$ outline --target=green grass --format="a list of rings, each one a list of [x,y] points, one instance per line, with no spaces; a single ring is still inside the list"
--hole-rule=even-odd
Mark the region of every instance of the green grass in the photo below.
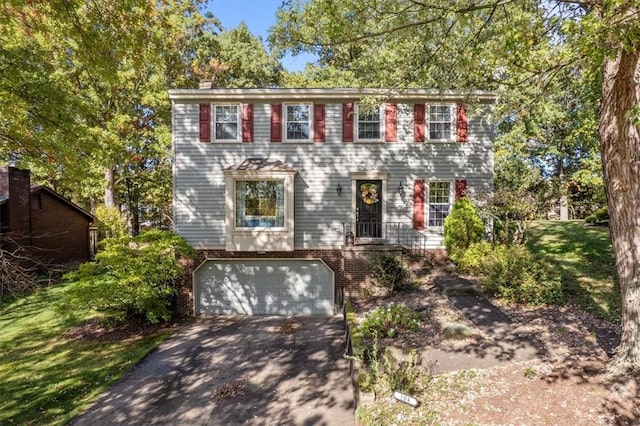
[[[110,385],[133,367],[147,354],[170,335],[171,331],[164,330],[148,336],[116,342],[84,341],[80,339],[72,340],[63,336],[66,330],[89,319],[94,315],[91,311],[75,308],[71,314],[61,309],[65,288],[76,283],[71,283],[44,288],[27,297],[4,301],[0,309],[0,424],[65,424],[81,413],[83,409]]]
[[[610,240],[608,227],[588,226],[582,221],[536,221],[531,225],[527,235],[528,239],[527,245],[534,251],[545,255],[560,268],[563,274],[563,285],[575,304],[599,317],[612,321],[620,321],[620,293],[612,248]]]

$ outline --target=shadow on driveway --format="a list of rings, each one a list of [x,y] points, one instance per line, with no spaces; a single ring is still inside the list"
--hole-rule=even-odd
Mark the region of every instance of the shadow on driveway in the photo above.
[[[342,318],[300,317],[221,317],[198,320],[195,324],[185,327],[163,344],[131,372],[100,397],[93,406],[71,423],[75,425],[154,424],[225,425],[241,424],[354,425],[354,400],[349,378],[348,362],[344,358],[344,326]]]

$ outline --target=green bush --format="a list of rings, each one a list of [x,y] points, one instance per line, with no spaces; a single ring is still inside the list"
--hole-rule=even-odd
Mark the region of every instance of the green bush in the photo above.
[[[128,229],[126,223],[119,210],[114,207],[107,207],[103,205],[97,207],[95,212],[96,224],[105,238],[116,238],[125,237],[128,233]]]
[[[77,271],[67,274],[66,278],[80,282],[68,290],[68,301],[71,305],[81,304],[103,313],[110,319],[118,320],[141,318],[153,323],[171,318],[171,303],[176,291],[172,282],[184,273],[180,260],[195,257],[195,252],[182,237],[168,231],[149,230],[134,238],[126,237],[104,239],[101,243],[101,250],[96,254],[95,261],[80,265]]]
[[[595,224],[604,223],[609,221],[608,208],[607,206],[603,206],[595,212],[585,218],[585,222],[587,223],[591,223]]]
[[[391,292],[399,290],[404,284],[408,276],[408,271],[399,259],[395,256],[383,253],[375,255],[369,262],[369,265],[371,273],[371,278],[375,285],[386,289]]]
[[[459,266],[462,272],[478,276],[484,290],[489,294],[505,301],[534,305],[545,304],[560,304],[565,302],[560,271],[554,268],[553,264],[542,257],[537,256],[532,253],[524,245],[498,245],[494,247],[487,243],[475,243],[462,256]]]
[[[458,261],[468,247],[472,244],[480,241],[484,234],[484,225],[482,220],[479,216],[474,205],[466,198],[462,198],[453,205],[451,213],[445,218],[444,225],[444,242],[449,256],[454,262]]]
[[[359,327],[360,332],[364,338],[376,338],[396,337],[401,331],[416,331],[420,328],[421,315],[407,307],[391,303],[388,305],[379,307],[367,314]]]
[[[487,241],[483,241],[471,244],[457,260],[458,271],[464,274],[476,276],[482,275],[483,260],[488,256],[493,253],[493,245]]]

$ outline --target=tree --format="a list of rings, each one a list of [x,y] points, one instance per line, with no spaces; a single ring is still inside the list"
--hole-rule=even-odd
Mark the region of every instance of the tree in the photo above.
[[[512,150],[517,152],[531,164],[539,169],[541,177],[548,181],[553,191],[556,207],[559,203],[560,219],[565,220],[569,218],[570,209],[572,217],[583,217],[595,210],[604,199],[603,183],[594,180],[588,181],[591,176],[586,173],[594,171],[596,175],[601,175],[599,143],[597,136],[597,102],[599,94],[593,81],[594,75],[584,73],[576,67],[567,67],[557,74],[554,80],[548,82],[545,95],[536,100],[528,101],[528,108],[519,110],[517,119],[501,120],[499,127],[499,138],[501,143],[509,142],[513,145]],[[511,97],[518,88],[511,88]]]
[[[401,88],[417,85],[443,90],[476,88],[495,89],[508,96],[510,87],[514,87],[530,101],[545,95],[550,82],[568,67],[575,67],[585,75],[598,75],[601,88],[598,131],[610,217],[611,236],[615,254],[622,296],[622,340],[609,369],[614,373],[640,369],[640,221],[637,214],[640,197],[640,164],[638,160],[640,95],[640,4],[634,0],[548,1],[485,0],[471,3],[459,0],[443,3],[436,0],[380,2],[373,0],[353,0],[342,2],[327,0],[311,0],[307,2],[293,1],[284,4],[270,40],[283,49],[312,51],[319,54],[322,62],[354,72],[360,84],[373,83],[382,87]]]
[[[210,62],[209,70],[204,72],[210,74],[214,79],[215,87],[239,88],[270,87],[275,86],[279,83],[282,68],[278,60],[266,51],[261,39],[251,33],[245,23],[241,22],[238,27],[227,31],[223,31],[215,37],[219,48]]]
[[[63,193],[71,192],[85,204],[96,206],[101,192],[106,206],[125,204],[132,220],[132,230],[137,229],[135,214],[139,209],[140,192],[151,186],[169,195],[153,198],[166,201],[170,195],[170,174],[170,105],[166,89],[173,87],[193,86],[199,76],[192,67],[197,58],[202,61],[215,50],[207,35],[214,31],[217,21],[200,13],[201,0],[183,1],[168,0],[159,2],[57,0],[50,2],[5,2],[2,7],[2,69],[8,71],[0,76],[0,136],[3,141],[0,156],[16,160],[22,165],[34,169],[34,174],[53,184]]]
[[[548,211],[553,197],[551,183],[543,178],[539,169],[534,166],[531,161],[504,138],[496,141],[494,173],[494,190],[489,199],[484,205],[494,222],[494,240],[502,243],[513,244],[524,244],[527,229],[530,223]]]

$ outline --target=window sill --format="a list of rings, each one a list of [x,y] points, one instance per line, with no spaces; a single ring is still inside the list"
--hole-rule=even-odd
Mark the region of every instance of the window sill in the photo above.
[[[433,143],[437,144],[450,143],[456,143],[456,140],[452,139],[428,139],[424,142],[427,143]]]
[[[256,232],[265,233],[277,233],[288,232],[286,228],[282,227],[253,227],[251,228],[248,227],[244,228],[236,228],[232,231],[235,233],[242,234],[254,233]]]
[[[290,144],[311,144],[314,142],[311,140],[289,140],[285,139],[283,142],[283,143]]]

